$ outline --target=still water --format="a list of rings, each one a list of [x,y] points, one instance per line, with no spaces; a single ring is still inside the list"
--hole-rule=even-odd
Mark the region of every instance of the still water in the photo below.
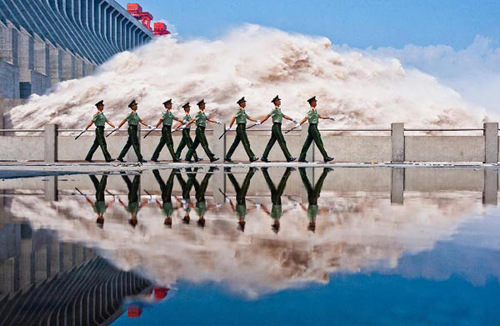
[[[427,169],[352,168],[338,169],[244,168],[222,169],[206,168],[156,170],[133,174],[69,175],[3,179],[0,184],[0,324],[11,325],[86,325],[101,324],[132,325],[333,325],[500,325],[500,212],[498,208],[498,174],[496,170],[472,169]]]

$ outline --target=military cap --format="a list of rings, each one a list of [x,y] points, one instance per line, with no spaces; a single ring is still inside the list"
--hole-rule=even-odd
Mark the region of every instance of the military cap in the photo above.
[[[204,99],[203,99],[197,103],[198,106],[202,106],[200,105],[205,104]]]
[[[317,101],[316,96],[314,96],[306,101],[308,101],[310,103],[314,101]]]
[[[271,101],[273,103],[277,101],[280,101],[281,100],[278,95]]]
[[[237,101],[237,104],[242,104],[240,103],[246,102],[245,97],[242,97],[241,99]]]
[[[138,104],[135,99],[127,106],[131,108],[133,106]]]
[[[181,107],[185,108],[190,106],[190,103],[188,102],[186,103]]]
[[[97,107],[101,105],[105,105],[104,104],[103,100],[101,100],[94,105]]]
[[[163,101],[163,105],[172,104],[172,99],[170,99],[164,102]]]

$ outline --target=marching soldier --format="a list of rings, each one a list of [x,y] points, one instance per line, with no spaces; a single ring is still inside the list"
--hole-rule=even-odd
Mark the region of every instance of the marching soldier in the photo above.
[[[296,127],[298,126],[297,120],[288,116],[283,114],[281,108],[281,99],[277,95],[272,101],[275,107],[262,121],[263,124],[266,121],[271,117],[273,122],[271,138],[268,143],[262,157],[261,161],[265,162],[269,162],[268,157],[269,154],[276,141],[277,141],[283,152],[286,158],[287,162],[291,162],[296,160],[296,158],[292,157],[287,147],[281,128],[283,119],[291,121],[297,124]]]
[[[269,174],[267,167],[263,167],[262,170],[264,177],[269,188],[271,193],[272,205],[271,212],[263,205],[261,205],[262,209],[274,220],[272,227],[273,231],[277,234],[280,228],[280,219],[285,212],[283,212],[281,198],[286,187],[286,184],[291,174],[295,169],[290,167],[286,169],[277,188],[276,187]]]
[[[229,168],[227,168],[228,173],[227,175],[230,181],[233,185],[234,189],[236,193],[236,207],[231,200],[230,202],[231,208],[236,214],[239,220],[238,222],[239,228],[243,233],[244,231],[246,222],[245,221],[246,213],[247,215],[246,197],[251,181],[255,173],[256,168],[250,168],[245,178],[241,187],[233,174]]]
[[[139,123],[151,129],[155,128],[153,126],[149,125],[137,115],[138,103],[134,100],[128,105],[131,111],[125,119],[118,125],[118,129],[120,128],[127,122],[129,126],[128,129],[128,139],[126,144],[122,150],[117,160],[124,163],[124,157],[130,148],[132,146],[138,158],[139,162],[143,163],[147,161],[143,159],[143,157],[140,151],[139,138],[138,140],[137,128]]]
[[[184,211],[183,223],[188,224],[190,223],[190,211],[193,206],[191,202],[190,193],[193,186],[193,179],[189,175],[193,173],[190,168],[186,168],[186,172],[188,175],[187,183],[183,178],[181,173],[176,174],[178,181],[181,186],[182,192],[182,197],[183,199],[179,202],[182,204]],[[195,169],[195,174],[197,173],[197,169]]]
[[[140,180],[140,175],[135,175],[132,182],[128,176],[129,175],[122,175],[122,178],[125,182],[127,186],[128,190],[128,203],[126,206],[121,199],[118,199],[119,203],[123,206],[128,213],[130,213],[130,218],[129,222],[131,226],[135,228],[138,223],[138,214],[141,208],[142,208],[148,204],[148,201],[140,202],[139,192]]]
[[[308,230],[314,232],[316,228],[316,219],[319,212],[318,203],[318,199],[320,196],[323,185],[328,173],[333,170],[330,168],[324,168],[324,169],[314,188],[312,186],[307,176],[306,169],[304,168],[299,168],[299,172],[305,188],[306,188],[308,196],[308,208],[306,209],[303,204],[300,205],[303,210],[308,212],[307,213],[309,221]]]
[[[196,173],[189,174],[189,178],[191,178],[195,189],[195,194],[196,200],[195,211],[198,215],[199,219],[197,223],[199,227],[203,228],[205,225],[205,219],[204,217],[207,211],[213,209],[216,205],[207,206],[205,196],[209,183],[211,177],[216,168],[211,166],[209,170],[205,175],[200,185],[196,179]]]
[[[110,162],[115,161],[111,157],[108,151],[104,133],[105,124],[108,123],[112,127],[116,129],[115,125],[110,121],[106,118],[103,112],[104,108],[104,102],[101,100],[94,105],[97,107],[98,112],[94,115],[92,120],[88,124],[82,131],[83,132],[90,128],[94,123],[96,127],[95,130],[95,140],[85,159],[88,162],[92,162],[92,157],[96,150],[100,146],[105,158],[106,162]]]
[[[318,125],[319,119],[328,119],[333,121],[336,119],[332,116],[324,116],[319,114],[316,108],[317,104],[316,96],[314,96],[308,100],[311,107],[310,111],[307,113],[306,117],[303,118],[299,124],[301,125],[307,121],[309,122],[308,133],[307,139],[304,144],[299,158],[299,162],[307,162],[306,159],[307,152],[309,149],[313,141],[314,141],[319,150],[323,157],[325,163],[333,160],[334,158],[328,156],[323,144],[320,133],[318,129]]]
[[[188,149],[192,147],[193,141],[191,138],[190,133],[190,129],[189,127],[185,127],[182,131],[182,138],[179,144],[175,155],[177,161],[180,161],[180,156],[181,158],[182,151],[186,145]],[[190,105],[188,101],[186,104],[184,104],[183,108],[185,112],[185,116],[183,118],[183,123],[184,125],[191,121],[192,119],[191,115],[190,114]],[[193,153],[193,157],[196,162],[200,161],[202,159],[198,157],[196,151]],[[179,127],[183,125],[182,124],[178,124],[174,129],[175,130],[179,129]]]
[[[183,120],[174,116],[175,115],[171,112],[172,106],[172,100],[170,99],[163,103],[166,110],[163,112],[162,116],[155,126],[155,129],[159,127],[163,123],[162,131],[162,135],[159,143],[151,159],[154,162],[158,162],[158,158],[162,149],[164,145],[166,145],[172,157],[174,162],[179,162],[174,151],[172,135],[172,124],[174,120],[183,123]]]
[[[174,179],[177,174],[180,174],[180,171],[177,169],[173,169],[170,174],[166,182],[164,182],[158,170],[153,170],[153,173],[160,187],[161,191],[162,203],[157,200],[156,201],[157,206],[160,208],[166,217],[164,223],[168,227],[172,228],[172,215],[175,210],[172,204],[172,192],[174,184]]]
[[[202,100],[196,104],[199,106],[199,111],[191,121],[181,128],[186,128],[194,122],[196,122],[197,129],[196,130],[196,136],[194,141],[186,156],[186,161],[190,162],[194,152],[200,144],[209,158],[211,163],[220,159],[214,155],[210,150],[208,145],[208,141],[205,134],[205,130],[207,121],[213,123],[220,125],[221,123],[220,121],[208,118],[204,111],[206,106],[204,100]]]
[[[226,130],[230,130],[235,122],[237,123],[236,136],[232,145],[227,153],[225,157],[225,162],[232,162],[231,157],[241,141],[248,156],[251,163],[258,160],[258,159],[254,154],[250,147],[250,143],[247,136],[246,129],[246,125],[247,119],[254,122],[258,125],[262,124],[260,121],[249,116],[245,113],[246,101],[243,96],[237,103],[239,106],[239,108]]]

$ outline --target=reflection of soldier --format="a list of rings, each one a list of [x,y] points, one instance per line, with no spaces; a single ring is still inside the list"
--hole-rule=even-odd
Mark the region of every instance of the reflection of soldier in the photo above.
[[[205,227],[205,219],[204,217],[206,212],[211,209],[216,207],[216,205],[207,206],[205,196],[209,182],[210,178],[212,177],[213,173],[216,168],[215,167],[211,167],[204,177],[200,184],[196,179],[196,172],[188,175],[192,182],[195,188],[195,192],[196,202],[195,210],[199,217],[197,224],[201,227]]]
[[[168,178],[166,184],[163,180],[158,170],[153,170],[153,173],[161,189],[162,203],[157,200],[156,201],[157,206],[160,208],[166,217],[164,223],[166,226],[171,227],[172,225],[172,215],[175,210],[172,204],[172,193],[174,182],[175,175],[180,174],[180,171],[177,169],[173,169],[170,174]]]
[[[140,175],[135,175],[132,183],[131,179],[126,175],[121,176],[127,185],[128,191],[128,203],[126,206],[120,198],[119,203],[124,207],[126,211],[130,213],[130,218],[129,223],[135,228],[138,222],[137,216],[141,208],[147,205],[147,201],[140,203],[139,191],[140,181]]]
[[[256,168],[250,168],[245,178],[241,187],[232,172],[231,172],[229,168],[226,170],[229,172],[227,176],[233,185],[234,189],[236,193],[236,207],[231,200],[230,202],[231,208],[234,211],[238,217],[239,221],[238,222],[240,231],[244,231],[245,225],[246,224],[245,219],[247,211],[246,201],[246,197],[252,178],[255,174]]]
[[[190,197],[190,192],[193,186],[193,178],[189,177],[189,174],[193,173],[191,169],[187,167],[186,171],[188,175],[188,179],[186,183],[181,174],[181,173],[176,174],[177,176],[178,181],[181,186],[182,190],[182,198],[183,198],[181,202],[183,206],[184,212],[183,222],[186,224],[190,224],[190,212],[192,205]],[[195,173],[196,173],[198,169],[196,167],[195,169]]]
[[[100,182],[95,175],[88,175],[93,183],[96,192],[95,197],[95,203],[85,195],[84,195],[87,201],[92,207],[94,211],[97,215],[97,219],[96,222],[98,226],[103,227],[104,221],[104,214],[107,208],[113,205],[113,202],[106,204],[105,199],[105,193],[107,182],[108,175],[103,175]]]
[[[261,205],[262,209],[269,215],[273,218],[274,222],[272,226],[274,232],[278,234],[280,227],[280,219],[282,215],[287,212],[283,212],[282,207],[281,197],[286,187],[286,184],[290,175],[294,168],[289,167],[285,171],[277,188],[275,186],[268,172],[268,168],[262,168],[263,175],[270,190],[271,194],[272,204],[272,208],[270,212],[265,206],[266,205]]]
[[[303,210],[307,212],[309,223],[308,229],[314,232],[316,227],[316,218],[319,212],[318,203],[318,199],[320,196],[322,187],[325,180],[328,174],[332,169],[326,167],[323,171],[314,188],[312,186],[307,176],[305,168],[299,168],[299,172],[305,188],[306,188],[308,195],[308,208],[306,209],[303,204],[300,205]],[[327,211],[329,210],[325,209]]]

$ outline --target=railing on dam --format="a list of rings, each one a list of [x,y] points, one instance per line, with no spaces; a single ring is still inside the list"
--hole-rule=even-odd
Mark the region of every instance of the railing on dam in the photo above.
[[[403,123],[393,123],[390,128],[327,128],[321,129],[324,144],[328,153],[340,162],[390,162],[394,163],[411,162],[472,162],[497,163],[499,154],[499,132],[498,123],[485,123],[483,128],[405,128]],[[82,160],[93,141],[93,131],[90,130],[77,140],[73,138],[82,130],[76,129],[63,129],[51,124],[42,129],[0,129],[0,161],[42,161],[49,162]],[[234,139],[235,134],[234,129],[225,133],[225,124],[206,129],[210,147],[215,154],[222,158]],[[258,157],[262,153],[269,138],[270,128],[261,126],[247,130],[249,139],[253,150]],[[307,135],[307,125],[284,134],[288,146],[294,156],[298,156]],[[161,131],[156,129],[148,138],[143,138],[147,130],[139,130],[142,154],[147,158],[152,154],[158,142]],[[126,130],[124,129],[107,138],[108,148],[115,157],[126,142]],[[308,161],[321,160],[319,153],[313,145],[306,156]],[[237,160],[247,161],[247,156],[241,145],[232,157]],[[276,161],[283,160],[279,147],[275,146],[269,158]],[[164,149],[159,160],[171,160],[170,154]],[[176,144],[180,141],[181,132],[174,132],[173,137]],[[102,154],[98,151],[94,157],[98,160],[103,159]],[[135,155],[131,152],[127,160],[131,161],[135,160]]]

